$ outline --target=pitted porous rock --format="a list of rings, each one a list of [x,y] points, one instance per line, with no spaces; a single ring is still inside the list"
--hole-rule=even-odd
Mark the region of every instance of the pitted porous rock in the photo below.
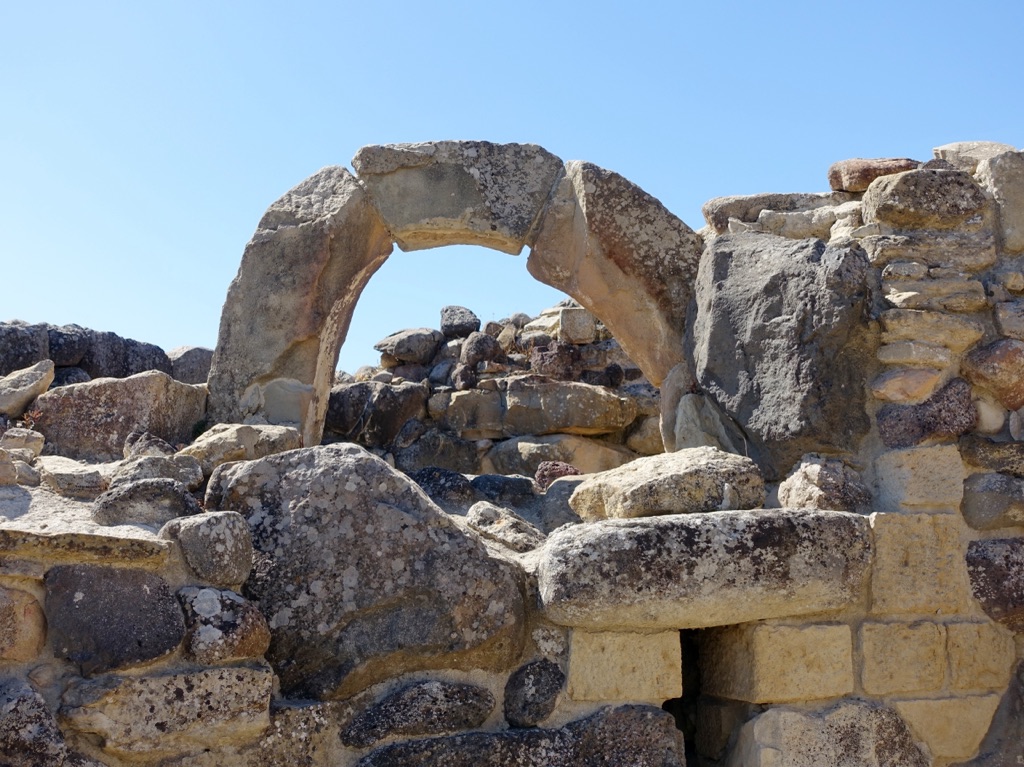
[[[266,667],[235,666],[161,675],[134,677],[106,676],[93,680],[81,680],[71,685],[63,695],[60,718],[68,727],[79,732],[95,734],[102,739],[104,752],[129,761],[146,761],[185,754],[197,754],[225,743],[241,746],[258,738],[269,726],[269,706],[273,682],[273,673]]]
[[[185,611],[187,630],[185,641],[186,652],[198,663],[205,665],[218,665],[244,660],[260,658],[266,653],[270,642],[270,633],[263,615],[255,605],[232,591],[190,586],[180,590],[177,595]]]
[[[297,429],[288,426],[268,425],[216,424],[205,432],[190,445],[182,449],[178,454],[194,457],[200,463],[204,476],[209,477],[217,466],[230,461],[251,460],[301,447],[301,435]]]
[[[514,661],[523,640],[524,609],[514,565],[491,557],[482,542],[434,505],[412,481],[357,445],[338,444],[292,451],[255,461],[219,466],[207,490],[207,508],[237,509],[247,517],[256,549],[267,557],[267,566],[245,588],[260,592],[260,607],[268,619],[273,638],[268,657],[280,677],[285,695],[340,699],[399,673],[430,668],[505,668]]]
[[[440,330],[446,339],[463,338],[481,329],[481,321],[478,316],[466,307],[450,305],[442,308],[440,312]]]
[[[5,767],[64,767],[68,752],[62,734],[42,697],[27,684],[17,679],[0,679],[0,763]]]
[[[535,549],[543,544],[545,536],[539,529],[512,511],[482,500],[471,507],[467,515],[467,522],[470,527],[485,537],[500,543],[517,552],[523,553]]]
[[[0,376],[4,376],[15,371],[27,368],[48,357],[48,332],[46,324],[30,324],[17,320],[9,322],[0,322]]]
[[[764,481],[758,468],[750,459],[708,447],[700,447],[638,459],[618,468],[588,477],[577,487],[570,500],[573,510],[584,519],[631,518],[671,514],[755,508],[763,504],[765,497]]]
[[[385,738],[400,735],[412,736],[435,735],[474,729],[483,724],[495,706],[495,699],[487,689],[473,685],[452,683],[436,679],[412,684],[393,692],[358,715],[341,734],[341,741],[349,746],[361,748],[371,746]]]
[[[968,546],[966,561],[973,595],[987,615],[995,621],[1003,624],[1015,632],[1024,632],[1024,538],[1003,538],[973,541]]]
[[[160,537],[169,540],[178,540],[188,564],[202,580],[215,586],[230,587],[244,583],[251,572],[253,561],[252,535],[244,517],[239,513],[228,511],[217,511],[171,520],[160,530]]]
[[[543,612],[553,623],[596,630],[640,630],[709,627],[777,617],[790,617],[838,609],[854,603],[862,597],[873,553],[869,518],[845,512],[804,509],[760,509],[607,521],[561,528],[550,535],[539,562],[538,581]]]
[[[394,359],[387,367],[396,367],[399,363],[426,364],[432,360],[439,347],[444,341],[443,335],[439,331],[427,328],[401,330],[386,337],[374,345],[374,349]]]
[[[919,444],[929,439],[954,439],[974,428],[977,422],[977,411],[972,399],[971,385],[961,378],[955,378],[921,404],[907,405],[891,403],[884,405],[877,415],[879,432],[884,444],[892,448],[905,448]]]
[[[464,474],[435,466],[431,466],[413,472],[410,477],[429,497],[435,503],[448,513],[463,515],[482,498],[482,494],[475,488]]]
[[[563,461],[541,461],[537,467],[534,477],[537,484],[542,490],[546,490],[549,485],[557,479],[564,476],[574,476],[583,474],[584,473],[571,464]]]
[[[92,510],[92,517],[95,522],[102,525],[143,524],[160,526],[172,519],[202,513],[202,508],[183,484],[168,478],[141,479],[115,487],[97,497]]]
[[[59,565],[50,568],[45,577],[46,596],[45,611],[50,639],[57,657],[67,659],[80,666],[84,674],[93,675],[154,660],[171,652],[180,644],[185,632],[182,611],[166,581],[157,575],[142,570],[92,565]]]

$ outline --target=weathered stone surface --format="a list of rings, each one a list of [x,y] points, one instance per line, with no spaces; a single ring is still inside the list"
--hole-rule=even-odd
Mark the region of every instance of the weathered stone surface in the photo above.
[[[701,692],[719,697],[756,703],[778,703],[840,697],[850,694],[854,690],[853,649],[850,627],[843,625],[816,624],[795,627],[766,621],[708,630],[700,636]]]
[[[674,405],[670,402],[663,406],[661,417],[661,426],[662,438],[667,452],[698,447],[713,447],[727,452],[740,454],[735,442],[741,442],[739,429],[725,416],[714,402],[702,394],[687,392],[678,397]]]
[[[933,692],[941,689],[945,683],[946,661],[946,639],[945,626],[925,621],[913,623],[885,623],[865,622],[860,629],[860,644],[863,655],[861,682],[866,693],[879,697],[896,694]]]
[[[234,592],[193,586],[179,590],[178,595],[185,612],[187,631],[184,642],[186,653],[200,665],[217,665],[252,659],[261,658],[268,649],[271,637],[265,618],[256,606]]]
[[[919,161],[906,158],[882,158],[868,159],[856,158],[835,162],[828,170],[828,180],[831,188],[836,191],[863,192],[867,190],[872,181],[879,177],[916,169],[921,165]]]
[[[865,192],[863,214],[865,223],[878,222],[905,229],[950,229],[963,224],[966,220],[983,212],[987,202],[984,192],[969,174],[961,171],[920,169],[880,177],[874,180]]]
[[[843,701],[832,707],[816,711],[799,711],[782,708],[772,708],[744,724],[737,741],[725,764],[729,767],[857,767],[865,765],[899,765],[903,767],[928,767],[931,761],[918,747],[902,718],[891,708],[859,701]]]
[[[1003,691],[1010,680],[1016,656],[1013,636],[1006,628],[998,624],[986,622],[982,623],[955,623],[946,625],[947,651],[949,662],[951,688],[960,691]]]
[[[791,241],[769,235],[748,234],[719,236],[707,249],[697,278],[695,322],[687,331],[687,348],[692,350],[698,384],[749,434],[751,451],[770,480],[784,474],[803,453],[851,449],[869,428],[864,406],[864,371],[871,369],[869,344],[861,330],[868,299],[868,271],[866,255],[856,245],[830,246],[815,240]],[[736,354],[720,355],[722,349],[736,349]]]
[[[953,357],[948,348],[942,345],[913,341],[899,341],[892,343],[888,343],[878,348],[877,357],[880,362],[890,365],[908,365],[925,366],[941,370],[945,369],[951,365]]]
[[[767,210],[780,212],[809,211],[819,208],[838,205],[848,202],[854,197],[850,194],[832,192],[834,193],[775,193],[721,197],[710,200],[702,206],[702,212],[707,223],[720,235],[727,232],[730,218],[743,222],[756,222],[762,211]]]
[[[970,758],[976,754],[981,741],[988,729],[1000,700],[998,694],[952,698],[917,700],[904,700],[895,702],[896,709],[912,730],[928,747],[934,757],[942,759],[959,759]]]
[[[171,350],[167,354],[172,366],[172,376],[175,380],[191,384],[203,384],[207,382],[214,352],[211,348],[193,346],[184,346]]]
[[[196,753],[227,743],[242,745],[256,740],[269,725],[269,705],[274,675],[268,668],[230,667],[152,676],[134,677],[108,676],[94,680],[84,680],[71,686],[63,695],[60,717],[67,726],[82,733],[92,733],[102,738],[104,752],[116,757],[134,761]]]
[[[385,738],[402,735],[409,736],[436,735],[478,728],[486,719],[495,706],[495,699],[487,689],[472,685],[429,680],[404,687],[388,695],[356,716],[341,735],[342,742],[349,746],[361,748],[371,746]]]
[[[665,452],[660,427],[660,417],[656,416],[639,417],[630,428],[626,441],[626,446],[640,455],[652,456],[661,454]]]
[[[48,357],[48,333],[46,325],[39,324],[33,325],[18,320],[9,322],[0,322],[0,376],[5,376],[15,371],[25,369]]]
[[[947,144],[933,149],[933,157],[945,160],[959,170],[974,174],[982,160],[997,156],[1007,152],[1015,152],[1016,148],[1011,145],[1002,143],[985,141],[966,141]]]
[[[34,428],[45,435],[56,451],[67,457],[90,460],[115,460],[123,457],[123,444],[131,431],[148,431],[174,444],[191,440],[193,426],[204,417],[206,394],[204,388],[177,382],[164,372],[150,371],[119,380],[97,380],[87,383],[50,390],[36,398],[35,407],[39,412]]]
[[[628,426],[637,417],[636,405],[628,398],[621,397],[603,387],[573,382],[555,382],[535,381],[528,378],[517,378],[509,381],[504,399],[503,430],[506,436],[539,435],[557,433],[592,435],[615,432]]]
[[[285,426],[261,425],[217,424],[210,428],[191,444],[179,451],[179,455],[191,456],[199,461],[204,476],[209,477],[217,466],[230,461],[253,460],[300,447],[302,438],[297,429]]]
[[[48,389],[54,377],[54,366],[51,360],[43,360],[27,368],[11,372],[0,379],[0,413],[13,418],[19,418],[34,400]]]
[[[906,309],[891,309],[882,313],[881,318],[884,331],[882,337],[884,343],[891,344],[902,341],[915,341],[945,346],[955,352],[964,351],[981,339],[984,333],[984,327],[977,321],[970,318],[930,311]]]
[[[408,447],[395,449],[393,453],[396,467],[403,472],[411,473],[421,469],[434,466],[462,473],[477,473],[481,470],[476,443],[432,427],[427,430]]]
[[[997,473],[980,473],[969,476],[964,484],[964,495],[961,511],[968,525],[977,530],[988,530],[1017,525],[1024,525],[1024,479]]]
[[[15,427],[10,427],[0,434],[0,447],[7,450],[18,449],[26,449],[31,451],[33,455],[37,457],[41,454],[45,440],[44,436],[38,432],[30,429]]]
[[[577,435],[554,434],[543,436],[525,436],[497,442],[487,453],[486,459],[494,472],[502,474],[514,474],[535,475],[543,462],[559,462],[572,465],[585,475],[617,468],[637,458],[637,454],[621,446]]]
[[[757,223],[764,231],[791,239],[821,238],[828,240],[831,229],[836,222],[836,207],[828,206],[805,211],[785,212],[762,210],[758,216]]]
[[[163,578],[142,570],[94,565],[60,565],[50,568],[45,577],[46,595],[45,610],[51,641],[56,655],[78,664],[86,675],[91,675],[151,661],[174,650],[185,636],[181,609]]]
[[[160,538],[178,541],[187,562],[194,572],[205,582],[222,587],[236,586],[246,581],[252,569],[253,549],[251,533],[244,517],[236,512],[226,511],[217,511],[171,520],[160,531]]]
[[[461,364],[475,369],[480,363],[495,360],[503,357],[503,350],[496,339],[484,333],[474,332],[465,339],[460,352],[459,360]]]
[[[202,508],[184,485],[169,478],[141,479],[114,487],[97,497],[93,509],[93,519],[100,525],[143,524],[160,526],[174,518],[202,513]]]
[[[59,367],[55,369],[54,378],[50,388],[55,388],[80,383],[85,383],[91,381],[92,377],[79,367]]]
[[[574,701],[642,702],[657,705],[667,699],[679,697],[682,693],[682,673],[679,635],[677,631],[663,631],[655,633],[607,632],[593,632],[576,628],[572,631],[567,680],[567,695]]]
[[[414,383],[404,383],[393,385],[370,381],[336,385],[332,388],[324,426],[325,431],[349,441],[356,441],[368,447],[385,447],[392,444],[408,421],[412,419],[423,419],[426,415],[426,402],[429,395],[428,387]]]
[[[543,545],[545,538],[544,533],[512,511],[486,501],[482,501],[473,505],[468,511],[467,522],[470,527],[485,537],[498,542],[517,552],[524,553]]]
[[[542,723],[554,710],[561,692],[565,685],[566,678],[561,668],[551,660],[544,658],[526,663],[510,675],[504,690],[503,711],[506,721],[513,727],[534,727]]]
[[[802,456],[801,461],[779,486],[778,493],[779,502],[783,507],[829,509],[834,510],[864,512],[870,508],[871,493],[861,478],[860,474],[841,459],[813,454]]]
[[[373,751],[357,763],[359,767],[480,767],[484,765],[515,765],[519,767],[566,767],[578,765],[603,765],[607,767],[684,767],[685,759],[682,736],[670,715],[652,706],[621,706],[614,708],[606,708],[587,718],[573,722],[559,729],[519,729],[494,733],[475,733],[392,744]]]
[[[977,412],[972,399],[971,386],[963,379],[955,378],[927,400],[917,405],[887,404],[877,414],[879,432],[884,444],[891,448],[911,447],[927,440],[955,439],[964,433],[973,429],[977,421]]]
[[[108,488],[109,480],[95,465],[82,463],[71,459],[58,456],[41,456],[35,464],[39,470],[42,484],[53,492],[65,497],[86,500],[93,500]]]
[[[969,762],[960,763],[957,767],[1017,767],[1024,759],[1024,664],[1018,664],[1011,681],[997,708],[988,731],[980,745],[977,757]]]
[[[157,436],[145,431],[133,431],[126,437],[123,449],[123,454],[126,459],[145,456],[159,456],[168,457],[174,455],[176,451],[174,446]]]
[[[966,593],[964,564],[960,537],[964,526],[958,514],[905,514],[877,513],[870,516],[871,525],[875,533],[875,559],[872,577],[872,612],[876,614],[907,614],[922,613],[936,615],[965,612],[970,598]]]
[[[596,319],[592,313],[581,307],[565,307],[559,311],[559,322],[558,337],[561,342],[572,344],[588,344],[594,342],[597,338],[597,332]]]
[[[93,379],[105,377],[122,378],[151,370],[158,370],[169,375],[172,371],[171,363],[162,349],[154,345],[120,337],[113,332],[89,331],[89,345],[78,365]]]
[[[110,476],[109,487],[113,488],[143,480],[165,478],[181,483],[190,491],[195,491],[203,484],[204,476],[199,461],[189,454],[177,454],[169,457],[148,455],[128,459],[118,465]]]
[[[981,186],[992,194],[996,204],[1002,249],[1009,254],[1019,254],[1024,252],[1024,152],[1009,151],[982,159],[978,164],[976,176]]]
[[[871,384],[871,393],[877,399],[887,402],[892,402],[900,404],[916,404],[922,402],[933,394],[937,385],[941,380],[941,375],[937,370],[930,368],[917,368],[909,367],[891,369],[878,376]]]
[[[356,445],[340,444],[292,451],[255,461],[219,466],[207,490],[207,508],[240,509],[248,518],[255,548],[269,558],[268,570],[250,578],[247,589],[268,618],[273,638],[268,658],[274,665],[286,694],[340,698],[403,672],[436,667],[506,667],[516,655],[522,639],[523,607],[515,573],[510,564],[491,558],[479,538],[466,533],[427,499],[414,483]],[[308,584],[304,589],[291,587],[294,582]]]
[[[598,630],[641,630],[716,626],[782,616],[795,616],[841,608],[860,598],[873,550],[867,517],[841,512],[808,510],[770,509],[670,516],[637,520],[610,520],[554,531],[543,550],[538,572],[540,594],[545,614],[556,623]]]
[[[42,607],[33,595],[25,591],[0,587],[0,661],[26,662],[35,659],[39,654],[45,641],[46,629]]]
[[[887,301],[894,306],[906,310],[926,310],[970,313],[985,310],[988,306],[988,300],[983,283],[979,280],[949,279],[934,278],[923,280],[903,280],[891,282],[887,281],[883,283],[883,290]]]
[[[964,461],[993,472],[1000,472],[1012,475],[1019,478],[1024,477],[1024,442],[997,442],[979,435],[969,434],[963,436],[959,443],[959,449]]]
[[[1015,632],[1024,632],[1024,538],[1005,538],[973,541],[967,547],[966,563],[973,595],[988,616]]]
[[[242,422],[249,418],[275,423],[300,422],[304,445],[319,444],[338,352],[351,322],[351,314],[364,286],[391,252],[391,239],[375,208],[355,178],[346,169],[334,166],[323,169],[284,195],[267,210],[247,248],[223,308],[217,346],[209,375],[210,417],[213,422]],[[268,412],[267,392],[273,383],[292,382],[291,392],[277,403],[275,414]]]
[[[673,367],[684,359],[680,343],[685,327],[686,313],[703,244],[699,236],[650,195],[621,176],[589,163],[567,162],[565,174],[548,205],[527,264],[528,271],[539,280],[570,295],[585,308],[599,316],[630,357],[656,386]]]
[[[884,453],[876,459],[875,464],[877,508],[886,511],[911,510],[924,508],[958,509],[962,500],[965,471],[959,452],[954,444],[894,450]]]
[[[9,486],[17,484],[17,477],[18,473],[12,455],[7,450],[0,448],[0,486]]]
[[[965,377],[973,383],[990,390],[1002,404],[1010,410],[1016,410],[1024,406],[1024,342],[1012,339],[1002,339],[986,346],[975,349],[965,357],[962,368]]]
[[[549,485],[555,480],[561,477],[568,476],[578,476],[584,473],[577,468],[567,462],[557,461],[542,461],[537,467],[534,477],[536,483],[542,490],[546,490]]]
[[[1024,340],[1024,300],[1015,300],[996,304],[995,313],[996,327],[1000,335],[1017,340]]]
[[[562,169],[562,161],[539,146],[527,144],[498,144],[476,141],[440,141],[417,144],[400,144],[362,147],[355,156],[352,165],[369,192],[397,243],[405,251],[455,244],[480,245],[516,255],[532,240],[537,220]]]
[[[473,505],[483,499],[483,494],[472,485],[470,479],[461,473],[437,467],[426,467],[410,474],[410,478],[424,491],[431,500],[448,513],[465,515]]]
[[[950,269],[963,273],[973,273],[981,271],[995,264],[997,257],[994,237],[988,232],[975,233],[952,230],[907,231],[899,234],[875,234],[862,237],[861,242],[873,266],[882,267],[895,262],[912,263],[939,269]]]
[[[0,680],[0,758],[4,767],[64,767],[68,752],[61,733],[43,698],[24,682],[13,678]]]
[[[719,510],[761,507],[765,498],[764,481],[756,465],[748,458],[705,447],[688,449],[666,454],[641,458],[617,469],[598,474],[583,481],[573,494],[569,504],[583,519],[630,518],[682,513],[698,513]]]
[[[505,436],[503,421],[503,399],[500,392],[471,389],[450,394],[445,392],[436,394],[430,399],[428,406],[430,414],[445,430],[454,432],[464,439],[497,439]]]
[[[440,330],[446,339],[459,338],[464,338],[472,333],[480,330],[481,326],[480,318],[466,307],[450,305],[443,307],[440,312]]]
[[[432,360],[439,347],[444,342],[444,337],[439,331],[427,328],[401,330],[386,337],[374,345],[374,349],[393,358],[399,362],[415,364],[427,364]]]

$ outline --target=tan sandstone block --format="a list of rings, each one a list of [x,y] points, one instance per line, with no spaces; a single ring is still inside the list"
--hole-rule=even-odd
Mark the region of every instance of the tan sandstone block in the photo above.
[[[571,699],[579,701],[626,701],[645,702],[660,706],[666,700],[682,695],[682,673],[680,639],[677,630],[647,634],[610,632],[590,632],[578,630],[572,631],[567,689]]]
[[[1007,685],[1015,658],[1015,648],[1013,636],[1007,629],[997,624],[989,623],[963,623],[951,624],[946,627],[951,687],[957,690],[1002,690]]]
[[[916,735],[927,744],[934,757],[965,759],[974,755],[987,731],[1000,700],[1000,695],[990,695],[928,700],[897,701],[894,706]]]
[[[958,516],[921,514],[913,515],[875,513],[870,518],[875,538],[875,559],[872,574],[872,612],[879,614],[924,613],[932,615],[949,614],[966,611],[969,604],[963,546],[960,541],[962,523]]]
[[[845,625],[786,626],[769,622],[745,624],[707,631],[701,645],[702,692],[716,696],[755,703],[774,703],[837,697],[849,694],[853,689],[853,669],[851,629]]]
[[[963,482],[965,478],[965,470],[958,449],[954,444],[928,447],[917,447],[887,452],[877,458],[875,464],[877,480],[876,508],[888,511],[913,510],[919,508],[938,508],[958,510],[963,497]]]
[[[861,683],[867,693],[879,696],[896,693],[913,693],[938,690],[944,685],[946,662],[944,627],[933,623],[923,621],[915,623],[865,623],[860,630],[863,663],[861,671]]]
[[[0,660],[22,662],[31,660],[37,657],[41,650],[45,639],[45,617],[40,603],[29,593],[16,589],[0,588]]]

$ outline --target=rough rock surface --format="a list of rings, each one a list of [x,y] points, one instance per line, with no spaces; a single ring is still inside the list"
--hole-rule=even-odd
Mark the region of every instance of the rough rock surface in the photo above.
[[[778,491],[779,502],[783,507],[825,509],[863,513],[871,508],[871,493],[858,472],[841,459],[813,454],[804,455],[796,468],[780,485]]]
[[[964,495],[960,510],[968,524],[975,530],[988,530],[1011,526],[1024,526],[1024,479],[997,473],[986,473],[970,475],[964,483]]]
[[[973,541],[967,546],[967,567],[973,594],[989,617],[1016,632],[1024,632],[1024,538],[1004,538]]]
[[[754,456],[769,479],[781,478],[804,453],[853,449],[870,425],[864,410],[864,371],[872,368],[872,355],[860,330],[869,304],[868,268],[865,253],[855,245],[828,245],[816,240],[791,241],[762,233],[718,236],[703,256],[696,286],[695,318],[686,335],[695,362],[697,382],[747,433]],[[721,349],[736,349],[735,354],[720,354]]]
[[[554,710],[560,693],[565,686],[566,678],[561,668],[549,659],[540,659],[526,664],[511,674],[505,687],[503,709],[506,721],[513,727],[535,727],[544,721]]]
[[[966,356],[963,362],[963,373],[968,380],[991,391],[1001,403],[1010,410],[1016,410],[1024,406],[1024,342],[1013,339],[1002,339],[986,346],[975,349]]]
[[[858,158],[835,162],[828,170],[828,180],[832,189],[838,191],[861,192],[866,191],[872,181],[881,176],[917,169],[921,162],[905,158],[887,158],[867,159]]]
[[[978,165],[977,176],[980,184],[993,195],[997,208],[1002,248],[1009,254],[1019,254],[1024,252],[1024,152],[1009,151],[983,159]]]
[[[538,486],[543,490],[547,488],[554,480],[564,476],[574,476],[581,475],[583,472],[571,464],[563,461],[542,461],[537,467],[534,478]]]
[[[181,642],[185,630],[181,609],[164,579],[142,570],[94,565],[57,565],[48,571],[45,578],[46,593],[45,610],[50,638],[57,656],[71,661],[81,667],[84,674],[91,675],[154,660],[173,651]]]
[[[987,204],[986,194],[969,174],[962,171],[920,169],[880,177],[873,181],[865,193],[863,214],[865,223],[881,222],[899,228],[925,228],[950,229],[962,224],[969,218],[981,213]]]
[[[189,566],[204,582],[223,587],[236,586],[246,581],[252,569],[253,549],[251,533],[244,517],[235,511],[203,513],[171,520],[160,531],[160,538],[178,541]]]
[[[196,424],[204,418],[206,401],[205,388],[177,382],[164,372],[150,371],[122,379],[104,379],[51,390],[36,398],[35,407],[39,412],[34,428],[45,435],[47,439],[61,455],[84,460],[114,460],[122,458],[124,441],[132,431],[148,431],[172,443],[190,442]]]
[[[357,441],[366,447],[383,447],[391,445],[409,420],[423,418],[426,413],[426,403],[429,393],[427,387],[413,383],[390,385],[372,381],[336,385],[331,389],[328,409],[324,426],[326,432],[348,441]]]
[[[220,665],[245,660],[261,658],[267,651],[271,637],[265,619],[257,606],[232,591],[195,587],[186,587],[177,593],[185,612],[187,631],[185,638],[185,648],[188,655],[201,665]]]
[[[43,698],[28,685],[13,678],[0,680],[0,761],[3,767],[64,767],[68,752],[61,733]]]
[[[185,346],[174,349],[167,353],[172,367],[172,377],[184,383],[195,384],[202,384],[207,382],[214,352],[210,348],[193,346]]]
[[[32,594],[22,590],[0,587],[0,661],[28,662],[35,659],[39,654],[44,644],[46,632],[45,621],[41,605]]]
[[[440,330],[446,339],[463,338],[481,329],[481,322],[479,317],[466,307],[450,305],[443,307],[440,312]]]
[[[404,687],[388,695],[359,714],[341,734],[342,742],[349,746],[362,748],[374,745],[385,738],[404,735],[409,736],[438,735],[477,728],[485,721],[495,706],[494,696],[487,689],[472,685],[429,680]]]
[[[113,488],[142,480],[165,478],[181,483],[190,491],[198,490],[205,479],[199,461],[191,455],[177,454],[169,457],[148,455],[130,458],[120,463],[110,476],[109,487]]]
[[[160,526],[174,518],[202,513],[202,508],[184,485],[169,478],[141,479],[114,487],[97,497],[93,509],[93,520],[102,525],[143,524]]]
[[[968,434],[961,438],[959,445],[960,451],[965,461],[993,472],[1000,472],[1009,474],[1016,477],[1024,477],[1024,442],[997,442],[976,434]]]
[[[425,364],[430,362],[444,339],[440,331],[426,328],[400,330],[374,344],[374,349],[394,359],[397,363],[418,364]]]
[[[909,448],[930,439],[955,439],[974,428],[977,422],[977,413],[972,397],[971,386],[965,380],[958,378],[951,381],[924,402],[914,405],[906,405],[891,403],[882,407],[877,416],[879,432],[883,442],[888,448]]]
[[[48,389],[54,378],[54,366],[51,360],[43,360],[30,367],[12,372],[0,379],[0,413],[13,418],[20,417],[33,400]]]
[[[191,456],[199,461],[204,476],[209,477],[217,466],[230,461],[253,460],[284,451],[295,449],[301,446],[301,435],[295,428],[284,426],[262,425],[216,424],[197,438],[193,443],[179,451],[179,455]]]
[[[621,467],[587,478],[577,487],[570,500],[571,508],[584,519],[630,518],[682,513],[698,513],[719,510],[749,509],[761,506],[765,499],[764,481],[756,465],[748,458],[723,452],[710,446],[637,459]]]
[[[559,462],[572,465],[585,475],[617,468],[637,458],[637,454],[619,445],[571,434],[554,434],[550,435],[517,437],[496,443],[488,452],[486,457],[494,472],[504,474],[535,475],[543,462]]]
[[[843,512],[811,510],[767,509],[622,520],[608,520],[554,531],[543,550],[538,571],[540,595],[546,616],[560,624],[600,630],[639,630],[718,626],[780,616],[794,616],[841,608],[860,598],[873,553],[868,517]]]
[[[96,465],[82,463],[71,459],[58,456],[41,456],[34,464],[39,471],[42,484],[53,492],[66,497],[87,500],[93,500],[108,488],[109,480]]]
[[[545,536],[541,531],[514,512],[486,501],[482,501],[473,505],[469,510],[467,516],[467,524],[483,536],[502,544],[517,552],[524,553],[543,545]]]
[[[256,549],[269,557],[268,571],[251,578],[247,587],[268,619],[273,638],[268,657],[280,677],[285,694],[332,698],[346,696],[401,672],[436,667],[504,667],[514,659],[522,640],[523,606],[515,573],[510,565],[490,557],[480,540],[464,532],[408,479],[360,447],[342,444],[292,451],[256,461],[219,466],[207,490],[207,508],[237,509],[247,517]],[[307,584],[297,590],[291,583]]]

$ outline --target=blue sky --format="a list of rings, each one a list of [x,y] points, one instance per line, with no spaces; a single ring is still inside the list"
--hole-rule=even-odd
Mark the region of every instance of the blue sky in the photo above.
[[[766,191],[825,191],[828,164],[849,157],[907,156],[927,160],[934,145],[985,138],[1024,147],[1024,3],[1016,2],[645,2],[329,2],[97,3],[7,3],[0,11],[0,265],[5,276],[0,318],[78,324],[162,345],[215,345],[221,305],[247,241],[266,206],[324,165],[343,164],[364,144],[453,138],[538,143],[564,159],[585,159],[621,173],[656,196],[695,229],[703,225],[699,206],[710,197]],[[437,325],[441,305],[466,304],[486,321],[520,310],[535,313],[562,296],[530,279],[520,258],[472,247],[395,254],[368,284],[339,363],[346,370],[376,360],[371,344],[397,328]]]

